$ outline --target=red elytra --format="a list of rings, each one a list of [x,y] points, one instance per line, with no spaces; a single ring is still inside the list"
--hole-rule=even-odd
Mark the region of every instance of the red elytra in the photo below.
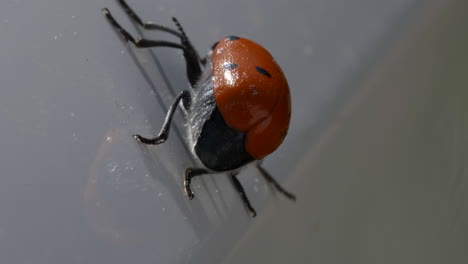
[[[291,112],[290,94],[287,81],[280,67],[268,51],[258,44],[245,38],[229,37],[223,39],[216,45],[211,57],[213,72],[213,87],[216,103],[227,125],[239,131],[246,132],[245,146],[248,153],[255,159],[261,159],[276,150],[283,141],[287,133],[289,125]]]

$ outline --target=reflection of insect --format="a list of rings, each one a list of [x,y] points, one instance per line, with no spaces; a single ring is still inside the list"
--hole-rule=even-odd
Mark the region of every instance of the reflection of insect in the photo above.
[[[174,113],[181,100],[188,113],[187,119],[188,135],[192,151],[205,168],[187,168],[184,181],[185,191],[190,200],[194,197],[190,187],[191,179],[196,176],[219,172],[228,172],[244,203],[254,217],[256,214],[236,176],[240,168],[254,161],[262,159],[279,147],[287,133],[290,119],[290,96],[288,84],[282,71],[268,51],[256,43],[244,38],[229,36],[216,43],[206,58],[201,59],[190,42],[177,19],[173,19],[179,31],[149,22],[144,23],[123,0],[117,0],[130,17],[145,29],[164,31],[180,38],[181,43],[134,38],[118,24],[107,8],[103,9],[104,15],[126,40],[132,42],[137,48],[162,47],[170,47],[182,50],[187,66],[187,77],[194,91],[182,91],[170,107],[161,130],[157,137],[149,139],[138,135],[133,136],[140,142],[146,144],[160,144],[166,141]],[[285,190],[257,163],[257,167],[266,180],[274,185],[278,190],[289,198],[295,200],[295,196]]]

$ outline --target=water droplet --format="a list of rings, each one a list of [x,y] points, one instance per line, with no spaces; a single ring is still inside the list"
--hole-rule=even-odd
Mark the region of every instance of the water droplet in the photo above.
[[[107,142],[112,142],[112,137],[110,136],[109,135],[106,139]]]
[[[118,166],[118,164],[114,162],[111,162],[107,164],[108,169],[109,173],[114,173],[116,170]]]

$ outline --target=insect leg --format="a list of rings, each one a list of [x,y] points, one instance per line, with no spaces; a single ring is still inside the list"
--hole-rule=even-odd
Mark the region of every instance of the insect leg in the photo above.
[[[145,29],[150,30],[158,30],[166,32],[176,36],[182,39],[184,37],[183,34],[178,31],[162,25],[156,24],[152,21],[148,21],[144,22],[128,5],[124,0],[118,0],[119,3],[124,10],[130,18],[134,20],[134,21]]]
[[[206,174],[210,174],[210,172],[208,170],[200,168],[187,168],[186,171],[184,181],[184,185],[185,193],[189,198],[191,201],[194,197],[194,195],[192,191],[190,186],[191,184],[191,179],[194,177]]]
[[[170,130],[170,126],[176,109],[180,101],[182,100],[185,107],[188,108],[190,105],[190,93],[186,90],[185,90],[179,94],[176,98],[173,103],[170,107],[167,113],[165,120],[161,129],[157,137],[149,139],[143,137],[139,135],[134,135],[134,138],[140,142],[144,144],[148,144],[153,145],[160,144],[166,141]]]
[[[260,166],[257,166],[257,168],[263,177],[271,184],[280,192],[288,198],[294,201],[296,200],[296,196],[293,194],[287,191],[270,175],[265,169]]]
[[[113,17],[107,8],[103,8],[103,12],[106,17],[111,24],[111,25],[115,27],[124,38],[127,41],[129,41],[133,43],[136,47],[140,48],[159,47],[157,46],[168,47],[177,48],[186,51],[186,48],[180,44],[175,43],[167,41],[157,41],[144,39],[140,38],[136,39],[127,32]]]
[[[184,31],[178,20],[174,16],[173,19],[174,22],[178,28],[178,31],[162,25],[156,24],[150,21],[144,22],[129,6],[124,0],[118,0],[119,3],[124,10],[130,18],[145,29],[150,30],[157,30],[166,32],[176,36],[181,39],[181,44],[184,48],[184,57],[186,61],[187,67],[187,75],[190,83],[193,87],[196,83],[196,82],[200,77],[202,72],[201,67],[202,61],[199,56],[197,52],[189,40]]]
[[[230,173],[231,178],[234,186],[236,190],[240,195],[244,204],[247,208],[251,214],[252,218],[256,216],[256,212],[255,210],[250,203],[250,202],[246,194],[245,193],[244,189],[237,177],[237,173]]]

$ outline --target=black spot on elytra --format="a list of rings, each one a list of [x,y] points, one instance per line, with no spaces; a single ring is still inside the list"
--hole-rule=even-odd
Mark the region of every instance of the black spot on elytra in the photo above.
[[[230,41],[236,40],[240,38],[236,36],[227,36],[226,39]]]
[[[267,76],[267,77],[271,78],[271,76],[269,72],[263,68],[259,66],[255,66],[256,70],[263,75]]]
[[[232,70],[238,67],[238,65],[233,63],[224,63],[226,64],[222,64],[224,65],[222,66],[224,70]]]

